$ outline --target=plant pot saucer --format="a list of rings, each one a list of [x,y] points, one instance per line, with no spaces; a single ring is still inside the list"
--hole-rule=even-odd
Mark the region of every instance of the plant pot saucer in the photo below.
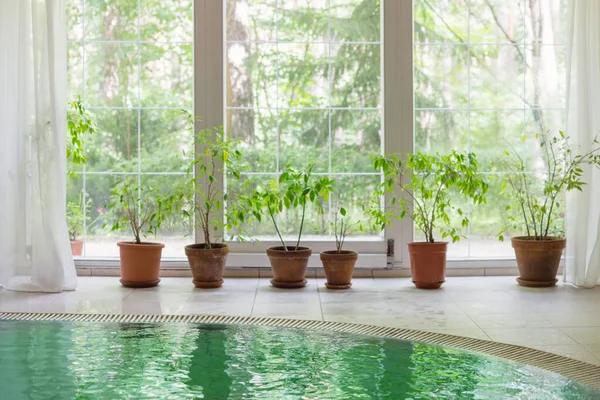
[[[193,283],[196,288],[210,289],[211,288],[220,288],[223,284],[224,280],[222,279],[218,281],[201,281],[193,280]]]
[[[301,288],[305,287],[307,283],[306,279],[301,280],[303,281],[291,282],[284,282],[276,281],[275,279],[271,279],[270,283],[275,287],[278,288]]]
[[[556,282],[558,282],[558,279],[556,279],[545,281],[534,281],[524,280],[520,278],[516,279],[520,286],[527,287],[551,287],[555,286]]]
[[[352,283],[344,284],[340,285],[336,285],[332,284],[326,282],[325,284],[326,288],[333,290],[342,290],[350,288],[352,285]]]
[[[421,282],[413,281],[413,282],[418,289],[439,289],[445,281],[435,282]]]
[[[129,281],[121,279],[120,278],[120,282],[124,287],[135,288],[145,288],[154,287],[158,285],[160,281],[160,279],[153,280],[149,281],[137,282],[139,281]]]

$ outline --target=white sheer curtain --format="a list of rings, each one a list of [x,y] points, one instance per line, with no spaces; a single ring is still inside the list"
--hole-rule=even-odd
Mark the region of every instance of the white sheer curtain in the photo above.
[[[594,137],[600,137],[600,0],[570,0],[568,18],[567,92],[568,116],[567,131],[574,143],[584,150],[588,148]],[[592,287],[598,284],[600,277],[600,171],[596,168],[586,168],[583,177],[588,184],[582,192],[570,192],[567,201],[568,216],[567,221],[567,258],[565,280],[577,286]]]
[[[76,289],[76,274],[71,254],[65,218],[66,164],[66,21],[65,0],[0,0],[0,225],[0,285],[11,290],[56,292]]]

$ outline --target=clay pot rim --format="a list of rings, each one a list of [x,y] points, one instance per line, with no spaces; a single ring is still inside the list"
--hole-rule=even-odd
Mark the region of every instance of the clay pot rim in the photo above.
[[[512,242],[525,243],[556,243],[564,241],[566,241],[566,237],[554,236],[548,236],[547,239],[539,240],[535,239],[531,236],[518,236],[516,237],[512,237],[511,240]]]
[[[324,258],[331,259],[357,259],[358,255],[358,252],[351,250],[343,250],[338,255],[337,250],[326,250],[328,251],[324,251],[320,252],[320,256],[322,260]]]
[[[70,243],[74,243],[83,242],[85,241],[82,239],[77,239],[73,241],[70,241]]]
[[[411,246],[423,246],[442,245],[446,245],[450,243],[447,241],[436,241],[432,243],[430,242],[425,242],[422,241],[418,242],[409,242],[408,245]]]
[[[299,250],[287,250],[289,251],[282,250],[284,246],[277,246],[271,247],[266,249],[267,256],[271,257],[280,258],[309,258],[312,254],[312,249],[309,247],[299,246]],[[295,246],[286,246],[289,248],[295,248]]]
[[[229,249],[229,245],[224,243],[213,243],[211,249],[207,249],[203,246],[207,245],[205,243],[197,243],[193,244],[184,246],[186,250],[201,251],[221,251],[226,249],[228,250]]]
[[[155,242],[143,242],[138,244],[138,243],[126,241],[121,241],[123,242],[117,242],[117,246],[122,247],[136,247],[143,248],[141,247],[152,248],[164,248],[166,244]]]

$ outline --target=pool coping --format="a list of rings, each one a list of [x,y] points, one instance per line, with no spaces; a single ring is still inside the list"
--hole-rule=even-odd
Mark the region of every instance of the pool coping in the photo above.
[[[115,322],[138,323],[173,322],[186,323],[229,324],[287,327],[359,334],[373,336],[415,341],[477,352],[536,367],[559,374],[594,388],[600,390],[600,366],[595,365],[556,354],[521,346],[485,340],[417,330],[340,322],[263,317],[248,317],[201,315],[144,315],[122,314],[88,314],[0,312],[0,320],[64,321],[83,322]]]

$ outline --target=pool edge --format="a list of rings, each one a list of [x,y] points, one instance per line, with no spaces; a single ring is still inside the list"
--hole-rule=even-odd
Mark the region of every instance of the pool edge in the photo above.
[[[91,322],[130,322],[135,323],[172,322],[220,324],[237,324],[314,329],[337,332],[352,333],[405,340],[409,340],[451,347],[490,355],[554,372],[594,388],[600,390],[600,366],[591,364],[564,356],[522,346],[446,334],[408,329],[340,322],[262,317],[247,317],[200,315],[155,315],[97,314],[41,313],[7,312],[0,312],[0,320],[64,321]]]

